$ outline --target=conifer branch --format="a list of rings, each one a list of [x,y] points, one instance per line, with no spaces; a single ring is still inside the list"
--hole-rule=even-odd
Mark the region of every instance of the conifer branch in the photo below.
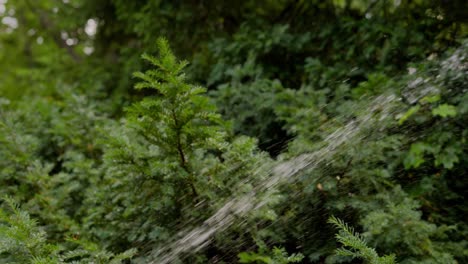
[[[333,216],[328,219],[328,223],[332,224],[340,231],[335,236],[338,242],[342,243],[342,247],[335,251],[336,255],[340,256],[344,256],[354,258],[360,258],[367,262],[365,263],[376,264],[394,264],[396,263],[394,255],[387,255],[380,258],[375,250],[375,249],[368,247],[362,235],[358,233],[350,226],[342,220]]]

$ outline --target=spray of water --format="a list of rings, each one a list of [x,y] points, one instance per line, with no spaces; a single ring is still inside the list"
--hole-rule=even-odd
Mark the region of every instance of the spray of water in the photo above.
[[[337,149],[347,142],[355,142],[361,139],[360,134],[366,127],[374,126],[394,112],[393,103],[400,99],[393,95],[381,95],[373,100],[369,105],[365,115],[351,121],[331,134],[324,140],[325,146],[315,152],[301,155],[287,161],[279,163],[271,169],[270,177],[262,181],[248,193],[231,198],[216,212],[199,226],[184,233],[181,238],[153,252],[154,259],[150,264],[161,264],[174,263],[181,254],[189,252],[196,252],[208,245],[211,239],[215,234],[224,230],[231,226],[236,220],[245,216],[253,210],[259,209],[267,203],[268,197],[280,184],[293,180],[301,171],[314,169],[322,162],[331,158],[336,153]],[[418,89],[418,92],[411,92],[411,98],[419,98],[434,90],[428,89]]]

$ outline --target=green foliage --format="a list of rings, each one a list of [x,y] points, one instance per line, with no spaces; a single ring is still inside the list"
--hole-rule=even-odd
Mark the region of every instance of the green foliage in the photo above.
[[[412,262],[410,256],[418,256],[422,259],[421,262],[446,263],[456,262],[451,254],[447,253],[447,249],[442,245],[435,242],[436,240],[444,237],[444,233],[456,227],[454,226],[438,226],[422,219],[422,213],[417,209],[421,206],[417,200],[404,196],[407,195],[398,188],[393,191],[395,201],[386,201],[386,209],[372,212],[365,216],[362,222],[368,232],[367,234],[375,238],[373,242],[380,248],[392,248],[404,262]],[[383,198],[384,195],[379,195],[384,199],[388,199],[387,197]]]
[[[399,118],[399,123],[400,125],[404,123],[406,120],[419,111],[420,107],[420,105],[418,105],[411,107],[409,110],[400,117]]]
[[[181,263],[291,263],[328,263],[385,260],[374,252],[394,254],[399,263],[468,263],[468,208],[466,196],[468,97],[466,0],[374,1],[346,0],[306,1],[271,0],[223,1],[24,0],[0,2],[0,146],[0,193],[11,197],[0,205],[0,263],[155,263],[152,253],[173,244],[190,228],[207,227],[206,220],[234,198],[249,194],[255,207],[246,213],[229,215],[227,223],[209,235],[201,246],[177,255]],[[307,169],[299,170],[283,184],[261,191],[272,182],[272,168],[279,163],[313,153],[319,153]],[[327,224],[329,215],[342,215],[348,224],[363,229],[360,236],[340,220],[332,220],[341,227],[338,237],[348,257],[336,256],[335,229]],[[342,143],[336,132],[342,131],[346,138]]]
[[[454,106],[446,104],[442,104],[432,110],[432,114],[435,116],[448,117],[455,117],[456,115],[456,109]]]
[[[31,219],[28,213],[20,209],[10,196],[3,199],[8,207],[9,212],[5,210],[0,210],[0,221],[3,223],[0,226],[0,261],[7,263],[13,263],[54,264],[69,263],[69,259],[76,263],[100,263],[119,264],[135,255],[136,251],[132,249],[117,255],[99,249],[98,246],[92,243],[73,239],[72,242],[82,247],[64,252],[62,247],[48,243],[46,233],[38,227],[37,222],[33,219]]]
[[[284,89],[280,81],[267,79],[262,77],[261,73],[257,73],[253,59],[249,59],[244,65],[238,65],[230,70],[229,75],[232,79],[229,83],[223,84],[218,86],[217,90],[210,94],[215,98],[221,114],[225,117],[233,121],[233,130],[238,133],[257,137],[264,141],[259,142],[259,146],[264,149],[275,155],[282,151],[282,144],[286,135],[283,131],[279,130],[283,123],[276,119],[274,109],[278,102],[276,94],[281,93]],[[247,109],[256,109],[256,111],[244,111]],[[246,78],[251,79],[250,81],[242,81]],[[245,100],[245,98],[251,98],[251,100]],[[272,131],[277,134],[272,135]]]
[[[268,165],[268,158],[256,149],[256,141],[245,137],[228,138],[229,134],[228,128],[205,93],[205,89],[187,83],[182,71],[187,63],[177,61],[170,49],[166,40],[158,39],[159,57],[147,55],[142,56],[154,67],[144,72],[139,72],[134,75],[143,81],[135,85],[135,89],[145,89],[156,92],[153,96],[149,96],[127,108],[126,118],[122,120],[123,129],[114,124],[109,130],[111,136],[105,141],[104,165],[106,170],[103,182],[97,184],[93,192],[93,197],[88,197],[88,224],[93,227],[92,235],[106,241],[107,246],[120,249],[122,241],[131,245],[146,245],[142,250],[161,245],[175,235],[175,231],[191,220],[193,225],[206,218],[230,195],[239,194],[250,189],[256,178],[265,177],[261,169],[254,175],[249,175],[259,164]],[[101,221],[104,218],[119,227],[116,229]]]
[[[336,250],[336,254],[340,256],[350,257],[355,258],[360,258],[367,262],[365,263],[376,264],[389,264],[396,263],[394,255],[388,255],[381,257],[379,257],[375,250],[367,246],[365,241],[361,234],[355,232],[354,229],[341,220],[333,216],[329,218],[328,222],[334,225],[340,231],[336,236],[337,241],[342,244],[342,247]]]
[[[407,169],[412,167],[417,168],[423,163],[424,163],[424,153],[431,150],[430,146],[426,144],[422,143],[418,142],[420,143],[416,143],[412,144],[409,152],[404,161],[405,168],[407,168]]]
[[[302,254],[292,254],[290,257],[284,249],[285,248],[280,248],[274,247],[271,252],[265,252],[261,254],[250,252],[243,252],[238,254],[239,259],[239,263],[258,263],[273,264],[277,264],[298,263],[304,258]]]
[[[5,198],[4,201],[8,206],[12,213],[8,213],[2,209],[0,212],[0,220],[2,224],[0,227],[0,247],[1,261],[8,263],[59,263],[58,260],[57,255],[59,248],[46,242],[46,235],[44,231],[38,229],[37,222],[30,218],[30,216],[25,212],[20,210],[17,204],[10,198]]]

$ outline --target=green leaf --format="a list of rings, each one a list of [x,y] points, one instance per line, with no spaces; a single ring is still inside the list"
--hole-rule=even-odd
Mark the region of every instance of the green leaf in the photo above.
[[[462,152],[460,148],[453,147],[451,146],[446,148],[441,152],[436,155],[435,156],[435,164],[436,166],[443,165],[444,168],[448,169],[452,169],[455,163],[459,162],[459,159],[458,154]]]
[[[408,154],[404,160],[404,165],[406,169],[413,168],[418,168],[423,162],[424,164],[424,155],[426,152],[430,152],[432,150],[431,146],[425,143],[419,142],[415,143],[413,143],[410,148],[410,150]]]
[[[423,97],[420,101],[420,103],[434,103],[440,101],[441,98],[439,94],[435,94],[437,95],[430,95]]]
[[[243,252],[238,254],[239,259],[239,263],[253,263],[259,261],[262,263],[272,264],[273,262],[273,261],[270,257],[264,256],[254,253],[247,252]]]
[[[399,125],[403,124],[405,121],[417,112],[419,111],[420,107],[420,105],[417,105],[410,108],[410,109],[399,118]]]
[[[432,110],[432,112],[433,116],[450,117],[455,117],[457,113],[456,110],[455,106],[450,105],[446,104],[442,104]]]

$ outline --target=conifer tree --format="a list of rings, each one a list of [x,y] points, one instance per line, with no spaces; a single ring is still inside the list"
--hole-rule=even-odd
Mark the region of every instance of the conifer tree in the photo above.
[[[202,94],[206,92],[204,88],[185,83],[185,75],[182,71],[189,62],[183,61],[177,61],[166,40],[161,38],[157,43],[160,55],[156,57],[146,54],[142,57],[156,68],[144,72],[138,72],[133,75],[141,80],[134,88],[139,89],[154,89],[159,94],[154,97],[146,98],[128,109],[128,119],[129,125],[136,130],[138,134],[144,137],[147,142],[157,147],[159,154],[165,157],[164,164],[178,164],[176,173],[181,179],[184,185],[190,189],[192,198],[198,201],[199,195],[197,189],[196,182],[202,182],[195,178],[193,164],[196,154],[196,150],[218,148],[223,141],[224,134],[223,127],[223,122],[220,115],[216,113],[213,105]],[[182,189],[177,192],[184,192]]]
[[[90,226],[97,228],[91,232],[95,235],[102,238],[113,246],[118,246],[117,240],[122,241],[122,237],[132,245],[149,249],[151,244],[165,241],[173,235],[174,231],[188,223],[196,224],[207,218],[225,198],[234,193],[250,187],[248,182],[241,183],[242,178],[251,180],[267,175],[258,170],[260,164],[267,164],[269,160],[265,154],[258,151],[255,140],[245,137],[230,138],[229,127],[216,111],[215,107],[206,95],[204,88],[187,83],[183,71],[188,62],[176,60],[165,39],[158,39],[159,56],[143,55],[143,59],[153,67],[144,72],[138,72],[133,75],[141,81],[135,85],[135,89],[144,89],[153,94],[127,108],[127,114],[122,126],[116,124],[110,130],[111,135],[106,142],[105,159],[106,174],[103,184],[90,191],[89,204]],[[113,228],[109,228],[108,219]]]

